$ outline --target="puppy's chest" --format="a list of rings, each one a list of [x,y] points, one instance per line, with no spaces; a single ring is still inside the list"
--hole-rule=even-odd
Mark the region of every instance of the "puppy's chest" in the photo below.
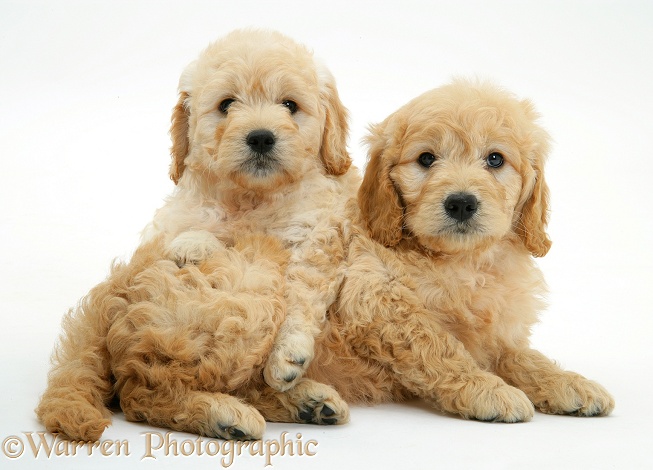
[[[442,323],[451,325],[453,329],[461,327],[476,329],[487,328],[500,321],[506,310],[508,305],[506,301],[509,295],[505,286],[505,273],[498,269],[480,269],[474,266],[461,264],[433,263],[429,262],[411,266],[412,275],[416,282],[417,293],[427,309],[437,316]]]
[[[290,206],[276,208],[266,207],[239,213],[225,214],[218,225],[212,229],[218,238],[227,243],[238,240],[243,234],[262,233],[276,237],[287,247],[299,244],[311,238],[317,232],[328,229],[330,225],[334,225],[331,214],[319,207],[305,208]]]

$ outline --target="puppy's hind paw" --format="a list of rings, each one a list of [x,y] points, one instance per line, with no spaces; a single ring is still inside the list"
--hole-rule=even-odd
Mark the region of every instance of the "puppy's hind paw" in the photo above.
[[[310,335],[297,332],[290,334],[284,334],[280,332],[274,347],[264,369],[264,378],[267,384],[276,390],[283,392],[292,388],[303,376],[309,365],[313,357],[314,339]]]
[[[205,434],[211,437],[216,437],[228,440],[257,440],[262,438],[265,428],[265,421],[263,417],[255,408],[240,401],[232,397],[222,399],[220,403],[212,408],[212,414],[211,423]]]
[[[172,240],[167,249],[166,256],[180,267],[182,267],[186,264],[197,264],[208,259],[217,251],[225,247],[213,234],[204,230],[191,230],[182,233]]]
[[[99,440],[106,427],[110,425],[111,420],[104,416],[101,411],[96,408],[85,400],[80,399],[76,399],[65,401],[61,399],[51,398],[45,398],[37,410],[37,414],[49,432],[61,434],[70,440],[86,442],[94,442]]]

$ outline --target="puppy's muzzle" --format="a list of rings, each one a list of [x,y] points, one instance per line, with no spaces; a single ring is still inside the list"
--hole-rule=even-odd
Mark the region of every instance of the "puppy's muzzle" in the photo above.
[[[273,150],[276,142],[276,139],[274,135],[271,131],[264,129],[258,129],[249,133],[246,138],[246,142],[250,149],[257,154],[263,155]]]
[[[478,200],[474,195],[467,193],[457,193],[448,196],[444,202],[445,211],[449,217],[459,222],[464,222],[471,218],[476,212],[478,208]]]

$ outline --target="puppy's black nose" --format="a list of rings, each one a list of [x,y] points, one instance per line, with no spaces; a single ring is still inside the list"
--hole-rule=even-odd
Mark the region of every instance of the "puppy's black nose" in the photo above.
[[[247,135],[246,140],[247,145],[254,151],[260,154],[264,154],[272,150],[275,144],[276,140],[274,135],[271,131],[263,129],[259,129],[251,132]]]
[[[448,196],[444,202],[445,212],[452,218],[462,222],[467,220],[472,217],[477,210],[478,206],[478,200],[474,195],[466,193],[459,193]]]

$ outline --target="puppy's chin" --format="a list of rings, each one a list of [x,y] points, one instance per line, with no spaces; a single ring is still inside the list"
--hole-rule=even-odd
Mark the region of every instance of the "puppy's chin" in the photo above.
[[[230,179],[240,187],[244,189],[259,192],[263,191],[268,192],[273,192],[291,184],[297,180],[296,176],[279,165],[271,165],[252,162],[240,167],[238,170],[234,171],[230,174]]]
[[[436,235],[422,234],[416,234],[416,238],[419,244],[433,252],[438,253],[454,255],[474,252],[480,250],[485,250],[498,241],[501,237],[485,233],[478,229],[462,225],[458,227],[447,228]]]

